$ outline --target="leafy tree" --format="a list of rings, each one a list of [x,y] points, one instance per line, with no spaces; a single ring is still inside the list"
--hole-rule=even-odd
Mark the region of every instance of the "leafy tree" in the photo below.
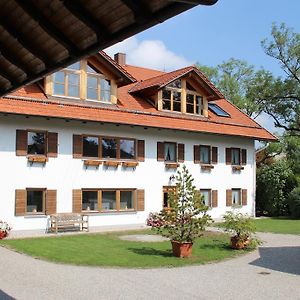
[[[256,90],[256,98],[253,94],[248,96],[254,101],[257,101],[261,103],[263,110],[273,118],[276,127],[282,128],[293,134],[300,134],[300,34],[294,32],[284,24],[279,25],[273,24],[271,34],[272,38],[263,40],[262,43],[263,48],[266,54],[277,60],[286,75],[284,78],[279,77],[277,78],[265,78],[264,85],[256,85],[252,87]]]
[[[217,86],[227,99],[244,111],[248,115],[255,118],[261,113],[262,109],[261,103],[254,98],[249,98],[249,94],[253,93],[252,86],[255,84],[261,84],[261,78],[267,79],[271,74],[263,70],[255,71],[254,66],[248,64],[246,61],[232,58],[215,67],[211,67],[197,64],[201,71],[205,73],[212,82]]]
[[[293,189],[289,195],[288,198],[288,203],[289,207],[292,217],[300,219],[300,187],[296,187],[298,188]]]
[[[290,192],[297,186],[297,182],[295,177],[291,169],[288,164],[285,160],[281,160],[269,166],[267,165],[260,168],[257,172],[256,202],[257,210],[263,212],[261,211],[266,211],[269,215],[273,216],[288,215],[289,213],[287,198]]]

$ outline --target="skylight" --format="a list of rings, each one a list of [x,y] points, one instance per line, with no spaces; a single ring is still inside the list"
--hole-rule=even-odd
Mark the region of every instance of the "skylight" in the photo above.
[[[230,117],[230,114],[229,114],[217,105],[218,104],[212,103],[208,103],[208,108],[214,113],[218,116],[225,117]]]

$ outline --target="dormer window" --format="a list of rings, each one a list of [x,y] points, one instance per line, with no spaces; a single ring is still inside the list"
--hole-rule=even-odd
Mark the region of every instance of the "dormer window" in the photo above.
[[[92,100],[94,100],[104,102],[110,102],[111,87],[110,80],[106,79],[104,75],[95,71],[93,67],[88,64],[87,67],[87,99]]]
[[[162,109],[170,111],[187,113],[192,114],[202,115],[204,114],[203,110],[204,104],[203,96],[198,93],[186,80],[182,79],[177,79],[171,83],[166,86],[162,91]],[[186,97],[183,96],[186,95]]]
[[[52,86],[52,90],[51,94],[55,96],[61,96],[81,99],[84,100],[89,100],[110,103],[112,102],[111,84],[111,80],[101,72],[88,62],[84,60],[83,61],[75,63],[69,66],[64,69],[53,74],[51,82]]]
[[[163,100],[162,98],[163,104],[163,109],[166,110],[181,112],[181,80],[177,80],[167,85],[163,90]]]

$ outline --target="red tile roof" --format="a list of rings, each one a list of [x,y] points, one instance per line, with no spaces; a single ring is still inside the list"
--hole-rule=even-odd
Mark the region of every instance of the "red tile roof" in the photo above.
[[[162,74],[159,75],[155,77],[149,78],[143,81],[141,81],[135,84],[129,91],[129,93],[133,93],[141,91],[147,89],[151,88],[155,88],[160,89],[173,81],[188,74],[192,72],[196,73],[200,78],[201,80],[205,82],[212,92],[216,95],[217,99],[224,98],[223,94],[211,83],[208,79],[197,67],[193,66],[189,66],[175,71]]]
[[[28,100],[11,99],[7,98],[0,98],[0,112],[7,113],[36,116],[79,120],[83,121],[102,122],[148,127],[180,130],[204,133],[210,133],[239,136],[253,138],[261,140],[276,140],[276,138],[267,131],[258,125],[254,126],[248,126],[231,123],[226,124],[205,119],[207,118],[177,117],[173,114],[163,113],[150,113],[139,111],[135,111],[84,106],[72,104],[66,104]]]
[[[128,93],[137,84],[134,83],[118,88],[118,105],[110,105],[91,107],[88,102],[76,103],[69,99],[67,103],[58,99],[48,99],[38,84],[34,84],[25,87],[4,98],[0,98],[0,112],[4,113],[70,119],[86,121],[114,123],[147,127],[172,129],[196,132],[238,136],[247,137],[262,140],[277,140],[274,136],[242,112],[228,101],[224,99],[214,101],[223,109],[230,114],[230,117],[220,117],[209,111],[208,118],[197,116],[186,115],[180,113],[162,112],[157,110],[149,100]],[[165,73],[160,71],[126,65],[122,68],[139,81],[144,80],[143,82],[152,82],[152,76],[154,82],[158,82],[158,77],[166,79],[174,76],[174,74],[184,74],[184,72],[197,71],[192,67],[188,67],[169,73]],[[207,81],[208,79],[200,74],[201,79]],[[211,85],[211,89],[216,88]]]

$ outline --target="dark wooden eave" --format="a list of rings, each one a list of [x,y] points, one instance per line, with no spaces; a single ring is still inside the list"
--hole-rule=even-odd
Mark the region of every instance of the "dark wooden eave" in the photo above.
[[[91,55],[114,44],[200,4],[205,5],[214,5],[218,0],[111,0],[107,1],[99,0],[25,0],[12,0],[8,1],[1,1],[0,8],[0,96],[5,95],[23,86],[40,79],[46,75],[71,64],[80,59]]]

